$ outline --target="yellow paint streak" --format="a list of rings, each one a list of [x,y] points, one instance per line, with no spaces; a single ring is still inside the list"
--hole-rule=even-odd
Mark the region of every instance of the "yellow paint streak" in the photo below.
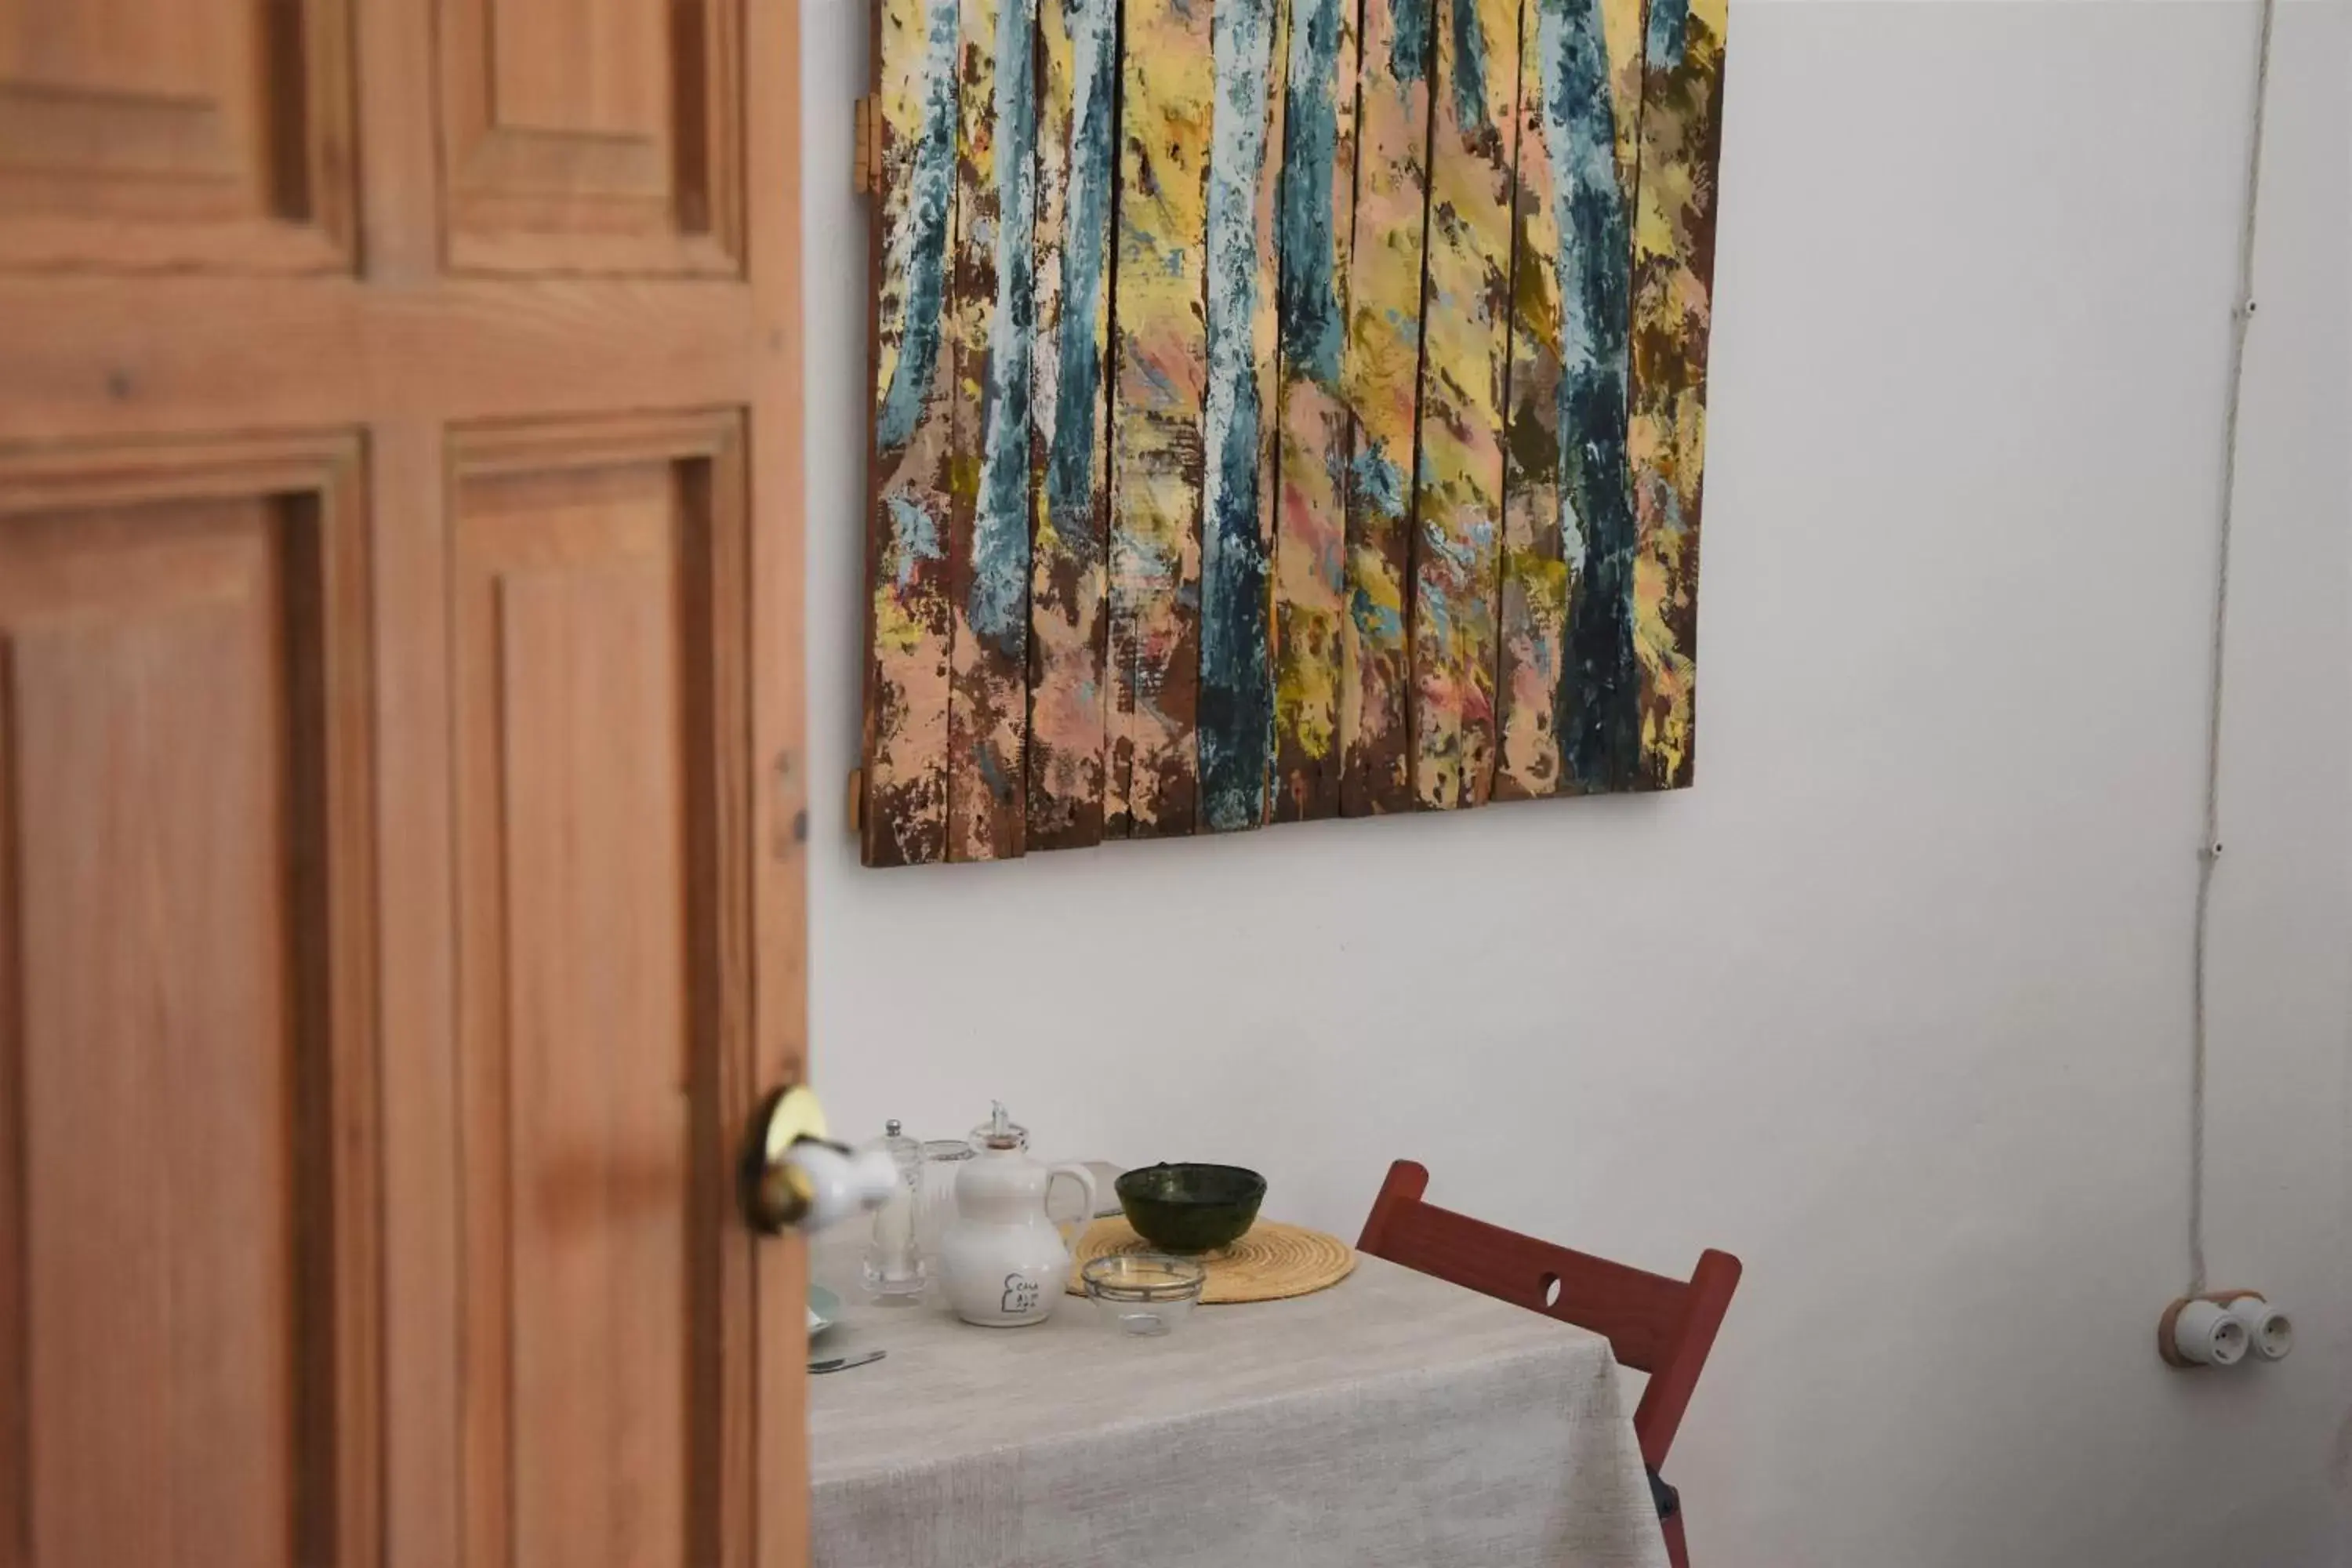
[[[919,619],[905,612],[895,595],[886,586],[874,594],[874,627],[877,645],[882,650],[903,655],[915,653],[921,648],[929,632]]]
[[[1640,161],[1639,128],[1641,116],[1644,37],[1647,12],[1645,0],[1592,0],[1601,5],[1603,39],[1609,60],[1614,124],[1614,150],[1621,186],[1629,206],[1634,200]],[[1534,5],[1529,0],[1530,29]]]
[[[1706,439],[1703,353],[1711,323],[1708,285],[1697,273],[1697,222],[1714,197],[1715,170],[1705,163],[1711,120],[1720,115],[1721,58],[1728,0],[1693,0],[1685,58],[1670,94],[1659,91],[1665,79],[1654,78],[1640,126],[1642,167],[1635,229],[1634,337],[1637,358],[1628,441],[1641,532],[1635,563],[1634,647],[1642,682],[1642,740],[1647,780],[1676,781],[1692,752],[1695,674],[1693,650],[1678,641],[1674,625],[1689,623],[1696,585],[1698,522]]]
[[[896,507],[911,507],[943,538],[950,521],[945,479],[952,416],[945,404],[952,385],[952,342],[945,321],[912,429],[901,447],[877,452],[873,511],[868,520],[876,565],[865,752],[869,813],[864,836],[868,863],[935,860],[944,854],[950,628],[942,563],[931,556],[908,558],[897,535]],[[880,0],[879,113],[882,189],[879,219],[882,262],[876,318],[874,386],[877,408],[900,369],[908,321],[907,290],[918,228],[912,208],[918,155],[923,135],[929,68],[927,0]],[[952,264],[952,213],[937,237],[942,271]]]
[[[1287,387],[1281,439],[1280,543],[1274,572],[1280,642],[1276,667],[1276,731],[1310,760],[1328,758],[1338,736],[1342,596],[1337,590],[1344,542],[1342,510],[1345,499],[1328,466],[1346,438],[1343,406],[1320,388],[1304,381]]]
[[[1483,120],[1465,125],[1458,116],[1454,83],[1459,68],[1451,3],[1440,0],[1426,283],[1422,305],[1426,359],[1420,385],[1418,522],[1422,536],[1412,657],[1416,694],[1413,783],[1423,805],[1445,808],[1480,804],[1492,790],[1496,591],[1504,472],[1501,437],[1509,323],[1512,172],[1516,141],[1519,6],[1516,0],[1475,0],[1486,49]]]
[[[1050,450],[1059,376],[1058,332],[1062,310],[1062,267],[1068,219],[1068,179],[1075,87],[1076,52],[1066,0],[1037,0],[1037,46],[1040,68],[1036,127],[1039,168],[1036,188],[1032,403],[1033,458],[1031,478],[1036,531],[1033,558],[1040,574],[1060,545],[1059,536],[1044,503],[1045,451]]]
[[[1496,795],[1514,799],[1556,794],[1563,771],[1555,724],[1556,693],[1564,651],[1570,573],[1564,562],[1559,508],[1557,390],[1561,371],[1561,323],[1557,260],[1559,234],[1549,153],[1544,141],[1538,5],[1528,0],[1522,14],[1510,383],[1504,413],[1507,430],[1518,426],[1517,439],[1507,441],[1497,635],[1500,640]],[[1543,455],[1534,470],[1522,466],[1516,454],[1529,447]]]

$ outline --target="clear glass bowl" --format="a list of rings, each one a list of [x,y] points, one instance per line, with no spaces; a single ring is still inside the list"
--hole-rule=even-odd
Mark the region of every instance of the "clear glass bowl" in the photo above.
[[[1142,1252],[1112,1255],[1090,1260],[1081,1270],[1082,1284],[1105,1323],[1124,1334],[1140,1337],[1162,1336],[1181,1325],[1197,1304],[1206,1279],[1205,1269],[1197,1260],[1163,1254]]]

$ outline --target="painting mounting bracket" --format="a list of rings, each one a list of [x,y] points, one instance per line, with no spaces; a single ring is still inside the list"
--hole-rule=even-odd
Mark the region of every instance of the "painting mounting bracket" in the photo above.
[[[871,195],[878,184],[874,131],[874,99],[864,95],[853,101],[853,188],[857,194]]]

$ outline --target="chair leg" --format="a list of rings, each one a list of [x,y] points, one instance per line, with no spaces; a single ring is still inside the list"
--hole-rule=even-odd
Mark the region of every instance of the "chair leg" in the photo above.
[[[1661,1521],[1671,1568],[1689,1568],[1689,1560],[1685,1538],[1683,1512],[1679,1510],[1675,1513]]]

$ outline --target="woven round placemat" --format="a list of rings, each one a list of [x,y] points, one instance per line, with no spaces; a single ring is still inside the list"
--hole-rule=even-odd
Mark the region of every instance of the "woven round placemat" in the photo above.
[[[1261,1220],[1232,1247],[1200,1258],[1207,1272],[1201,1301],[1206,1305],[1274,1300],[1306,1295],[1335,1285],[1354,1270],[1357,1254],[1347,1244],[1327,1234],[1297,1226]],[[1068,1291],[1084,1294],[1078,1270],[1094,1258],[1117,1253],[1151,1250],[1123,1216],[1095,1220],[1076,1247]]]

